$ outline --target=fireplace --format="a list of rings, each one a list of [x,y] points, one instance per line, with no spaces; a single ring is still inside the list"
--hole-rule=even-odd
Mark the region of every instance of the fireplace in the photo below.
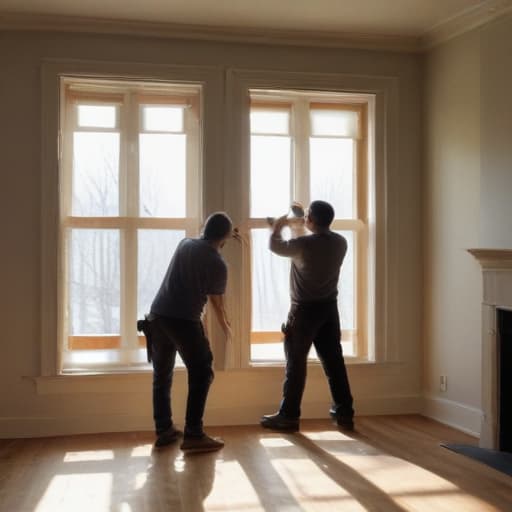
[[[497,309],[498,341],[498,360],[499,364],[498,387],[498,448],[502,451],[512,452],[512,311],[503,309]]]
[[[481,263],[483,276],[482,327],[482,416],[480,447],[512,452],[512,250],[476,249],[469,249],[469,252]]]

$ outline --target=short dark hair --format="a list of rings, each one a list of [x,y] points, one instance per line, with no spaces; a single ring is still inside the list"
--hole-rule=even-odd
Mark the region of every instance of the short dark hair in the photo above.
[[[232,230],[232,221],[226,213],[222,212],[215,212],[208,217],[205,222],[202,233],[202,238],[211,241],[216,241],[224,239]]]
[[[316,225],[320,227],[325,228],[329,227],[333,220],[335,214],[334,209],[331,204],[325,201],[319,200],[315,200],[310,204],[309,209],[309,215],[312,222]]]

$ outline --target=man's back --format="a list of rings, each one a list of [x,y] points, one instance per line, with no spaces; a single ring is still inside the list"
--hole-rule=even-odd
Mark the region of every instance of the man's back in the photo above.
[[[171,318],[179,318],[193,320],[199,320],[208,295],[222,295],[225,291],[227,276],[227,268],[219,252],[205,240],[186,238],[180,242],[170,263],[160,288],[151,306],[151,313]]]
[[[332,301],[336,300],[340,268],[343,262],[347,249],[346,239],[337,233],[327,230],[327,231],[299,237],[288,241],[272,241],[272,250],[278,254],[287,255],[292,258],[292,263],[290,279],[291,290],[290,290],[292,302],[302,303]]]

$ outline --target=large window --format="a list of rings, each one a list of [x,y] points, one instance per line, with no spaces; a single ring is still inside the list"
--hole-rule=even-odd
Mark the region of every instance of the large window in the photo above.
[[[136,320],[147,312],[179,240],[185,236],[197,235],[201,214],[199,196],[199,166],[200,86],[99,80],[66,77],[61,79],[61,209],[61,262],[63,279],[61,285],[61,353],[62,369],[71,371],[102,367],[118,368],[143,366],[146,362],[145,339],[136,333]]]
[[[285,91],[250,90],[250,204],[248,221],[251,270],[251,358],[252,362],[279,361],[284,359],[280,325],[285,321],[289,307],[289,259],[274,255],[268,250],[269,232],[266,217],[277,217],[287,212],[292,201],[299,201],[306,206],[310,201],[320,199],[332,203],[336,213],[332,229],[343,235],[348,241],[348,251],[340,274],[338,302],[342,326],[342,342],[345,355],[365,357],[367,352],[366,342],[367,314],[366,298],[368,262],[367,255],[368,236],[367,117],[367,100],[346,94],[308,93]],[[310,358],[316,358],[313,348]]]
[[[58,368],[61,372],[147,368],[145,339],[136,332],[136,320],[147,312],[177,245],[184,236],[197,236],[204,215],[216,209],[227,209],[235,218],[245,239],[241,253],[229,246],[224,254],[230,267],[230,277],[244,274],[244,286],[230,288],[230,304],[243,304],[238,316],[232,311],[240,357],[234,366],[284,361],[281,327],[289,308],[289,260],[272,254],[268,249],[269,233],[267,217],[276,217],[288,211],[292,200],[306,205],[313,199],[328,200],[337,212],[332,228],[347,238],[349,250],[341,271],[338,300],[342,324],[342,342],[345,355],[364,358],[368,355],[369,225],[372,186],[368,171],[369,142],[367,133],[369,96],[351,94],[282,90],[250,89],[248,172],[235,171],[248,180],[235,178],[224,204],[218,197],[218,181],[201,172],[201,125],[209,122],[201,116],[201,86],[182,82],[107,80],[68,76],[60,78],[60,235],[58,328],[59,332]],[[215,176],[229,180],[230,172],[210,166]],[[246,191],[240,195],[230,193],[236,190]],[[213,333],[214,349],[218,334]]]

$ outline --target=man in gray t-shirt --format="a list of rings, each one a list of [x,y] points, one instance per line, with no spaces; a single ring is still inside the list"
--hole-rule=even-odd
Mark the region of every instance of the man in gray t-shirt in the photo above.
[[[177,318],[195,321],[200,321],[208,296],[221,296],[225,293],[227,280],[227,267],[222,257],[216,248],[203,238],[195,239],[186,238],[182,240],[178,246],[169,266],[160,288],[151,306],[151,313],[166,317]]]
[[[154,446],[161,447],[176,441],[181,434],[174,426],[170,401],[170,393],[176,353],[180,354],[188,373],[188,393],[184,437],[181,448],[184,452],[202,452],[220,449],[224,444],[222,440],[211,438],[204,433],[202,420],[209,388],[213,378],[212,362],[213,358],[201,318],[205,304],[209,300],[228,341],[231,336],[231,329],[226,313],[224,302],[227,278],[227,267],[219,251],[233,234],[231,219],[224,213],[220,212],[208,216],[200,239],[186,238],[180,242],[172,258],[161,285],[153,301],[144,331],[151,344],[151,356],[153,367],[153,413],[157,438]]]
[[[289,223],[286,215],[275,221],[270,241],[270,250],[278,255],[291,258],[290,286],[291,306],[286,325],[282,328],[285,334],[284,345],[286,360],[286,375],[283,387],[283,396],[279,411],[275,414],[263,416],[260,423],[263,427],[281,430],[299,430],[300,406],[305,385],[308,353],[313,343],[327,377],[333,401],[330,413],[336,419],[339,426],[348,430],[353,430],[353,400],[350,389],[340,341],[341,335],[337,300],[340,269],[347,251],[347,242],[344,237],[330,230],[330,226],[334,218],[334,210],[329,203],[322,201],[312,201],[304,224],[312,233],[285,241],[281,234],[283,227]]]

